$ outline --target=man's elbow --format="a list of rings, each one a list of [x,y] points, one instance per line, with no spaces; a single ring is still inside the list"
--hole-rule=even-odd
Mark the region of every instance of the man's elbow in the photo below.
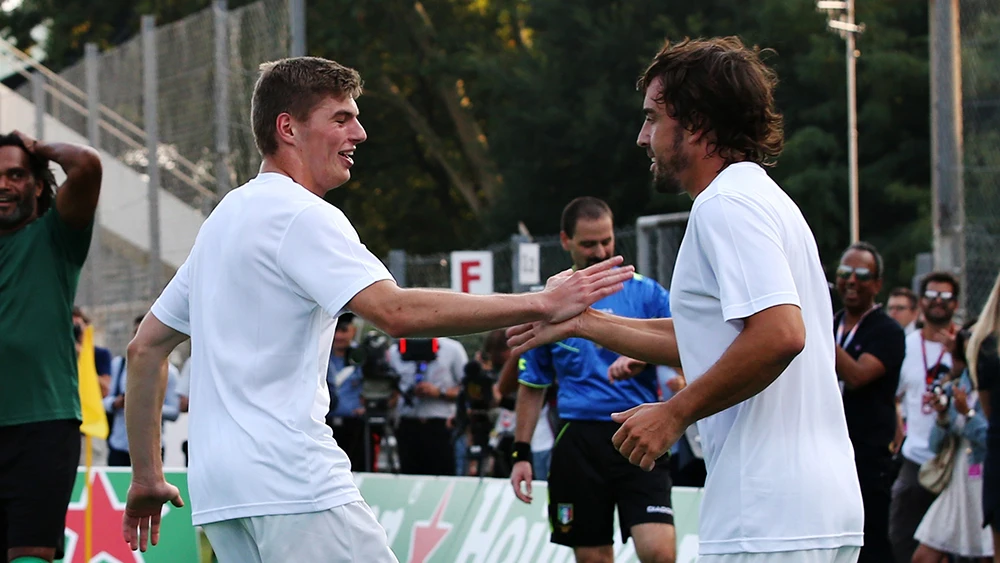
[[[150,346],[138,338],[134,338],[128,345],[126,351],[126,365],[137,365],[145,360],[154,356],[155,352],[154,348]]]
[[[806,343],[806,337],[804,327],[798,327],[785,330],[775,337],[774,344],[778,356],[786,362],[790,362],[804,350]]]

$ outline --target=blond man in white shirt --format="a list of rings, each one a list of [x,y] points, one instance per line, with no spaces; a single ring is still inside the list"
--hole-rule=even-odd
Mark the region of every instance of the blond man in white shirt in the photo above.
[[[325,378],[337,315],[350,310],[394,336],[473,333],[533,320],[564,321],[619,288],[632,271],[617,260],[574,274],[558,287],[542,293],[484,296],[399,288],[381,262],[365,248],[345,214],[322,199],[323,194],[349,180],[356,147],[366,139],[355,99],[362,93],[359,73],[329,60],[303,56],[265,64],[255,87],[251,111],[255,140],[263,159],[259,175],[224,198],[203,224],[189,257],[154,304],[128,349],[127,427],[134,471],[123,522],[124,537],[134,549],[147,550],[149,540],[156,544],[162,504],[182,502],[177,489],[164,480],[159,454],[159,411],[165,384],[155,369],[180,342],[192,338],[189,453],[189,481],[194,525],[202,525],[221,563],[324,561],[395,563],[385,534],[353,483],[348,457],[337,445],[324,421],[330,400]]]

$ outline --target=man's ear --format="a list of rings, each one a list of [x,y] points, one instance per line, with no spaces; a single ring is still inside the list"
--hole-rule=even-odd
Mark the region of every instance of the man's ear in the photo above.
[[[561,231],[559,237],[560,235],[560,242],[562,247],[564,251],[569,251],[569,245],[570,239],[564,231]]]
[[[279,144],[294,144],[296,132],[296,125],[293,118],[289,113],[285,112],[278,115],[276,119],[276,139]]]

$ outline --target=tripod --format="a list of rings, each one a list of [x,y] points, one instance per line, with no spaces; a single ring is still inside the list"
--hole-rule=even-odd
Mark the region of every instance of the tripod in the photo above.
[[[510,472],[507,461],[500,455],[493,442],[492,432],[493,426],[489,418],[489,411],[477,410],[470,411],[469,426],[472,442],[468,449],[469,461],[477,461],[477,474],[481,479],[488,476],[506,477]]]
[[[376,465],[377,460],[373,459],[372,444],[371,438],[373,430],[382,430],[379,434],[380,441],[384,441],[386,454],[391,472],[397,475],[400,471],[400,464],[397,443],[388,414],[388,402],[381,400],[367,400],[363,417],[364,423],[365,447],[365,457],[366,467],[375,472],[379,471]]]

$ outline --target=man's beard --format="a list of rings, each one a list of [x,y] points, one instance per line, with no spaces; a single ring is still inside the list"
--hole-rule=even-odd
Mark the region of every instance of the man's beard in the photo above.
[[[677,175],[681,171],[687,169],[690,163],[687,157],[682,154],[683,132],[679,127],[675,132],[671,149],[671,154],[669,160],[665,161],[656,156],[652,182],[653,187],[658,193],[677,194],[685,191]]]
[[[7,215],[0,215],[0,228],[11,228],[22,224],[35,212],[35,202],[31,193],[26,193],[24,197],[18,202],[13,212]]]
[[[927,309],[924,314],[925,319],[929,322],[935,325],[946,325],[952,321],[954,313],[945,308],[945,313],[937,313],[933,307]]]

